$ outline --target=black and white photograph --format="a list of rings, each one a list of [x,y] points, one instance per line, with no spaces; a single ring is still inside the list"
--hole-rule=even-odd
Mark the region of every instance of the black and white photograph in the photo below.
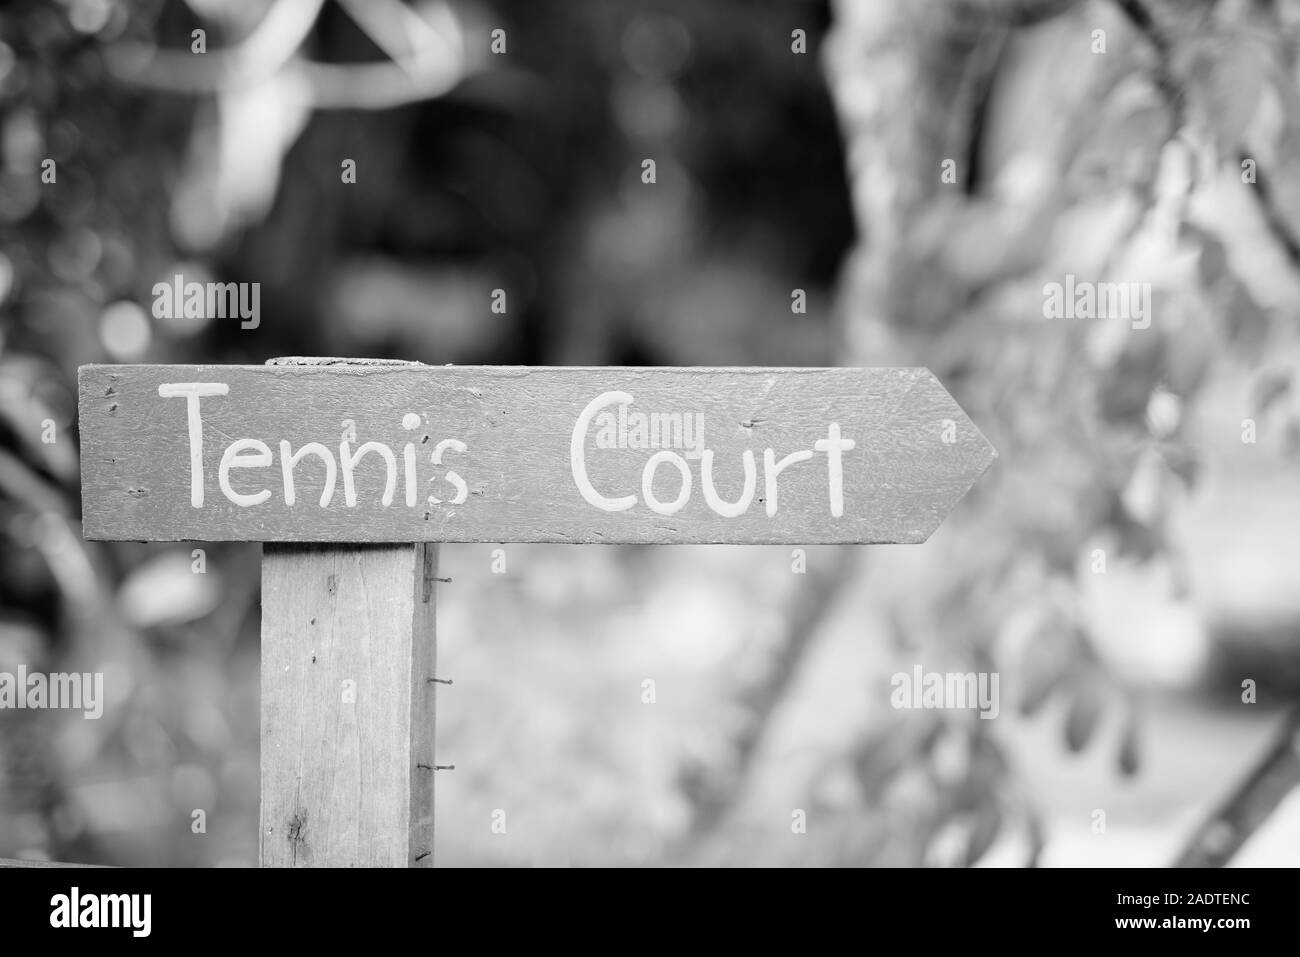
[[[105,931],[85,940],[200,939],[169,888],[323,888],[268,869],[898,870],[913,919],[933,920],[918,871],[973,901],[1007,881],[1045,895],[1107,938],[1200,934],[1227,948],[1280,921],[1250,880],[1300,865],[1300,1],[1264,0],[12,0],[0,7],[0,915],[17,929]],[[385,894],[455,884],[403,876]]]

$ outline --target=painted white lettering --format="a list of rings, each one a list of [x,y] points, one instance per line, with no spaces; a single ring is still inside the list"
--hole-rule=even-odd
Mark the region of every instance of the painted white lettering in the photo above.
[[[778,485],[777,478],[782,470],[790,466],[813,457],[814,452],[810,450],[800,450],[783,457],[779,462],[775,461],[775,454],[773,449],[769,448],[764,450],[765,484],[765,509],[768,517],[774,517],[778,509]]]
[[[614,512],[626,510],[636,504],[637,499],[634,494],[616,498],[606,497],[597,492],[588,477],[585,458],[586,435],[592,418],[606,406],[618,403],[624,407],[635,400],[630,394],[619,391],[609,391],[599,395],[587,405],[577,419],[571,436],[570,453],[571,472],[576,485],[582,496],[588,503],[603,511]]]
[[[246,494],[235,492],[230,484],[229,473],[232,468],[256,468],[270,466],[273,462],[271,450],[265,443],[255,439],[240,439],[230,445],[225,451],[219,465],[219,486],[224,495],[234,504],[241,507],[257,506],[271,497],[271,491],[264,489],[256,493]],[[252,450],[252,454],[247,454],[245,450]]]
[[[280,443],[280,449],[285,501],[287,505],[292,506],[296,503],[296,494],[293,470],[301,459],[308,454],[316,454],[326,465],[326,481],[320,500],[320,507],[327,507],[332,497],[336,481],[336,465],[332,454],[328,448],[317,442],[312,442],[303,446],[296,452],[291,453],[290,443],[283,439]]]
[[[842,439],[838,423],[832,422],[829,426],[827,439],[817,440],[813,446],[816,451],[828,453],[828,477],[830,508],[832,516],[841,517],[843,513],[843,474],[841,452],[851,450],[857,446],[853,439]]]
[[[718,496],[714,483],[713,474],[714,453],[711,448],[702,452],[702,489],[705,500],[712,509],[723,517],[737,517],[743,514],[750,505],[756,489],[756,466],[753,452],[748,449],[744,450],[742,458],[744,473],[744,483],[743,490],[738,500],[733,503],[727,503]]]
[[[644,468],[642,480],[642,491],[646,504],[655,512],[665,516],[674,514],[684,508],[690,498],[692,479],[688,463],[679,455],[671,451],[664,450],[656,453],[648,460]],[[674,501],[665,504],[654,496],[653,485],[655,473],[660,465],[666,462],[672,462],[678,469],[681,475],[681,485],[678,496]],[[752,496],[752,486],[749,490]]]
[[[395,494],[397,478],[397,463],[393,452],[386,445],[373,441],[369,441],[359,446],[354,455],[349,442],[343,441],[340,445],[340,463],[343,480],[345,503],[348,507],[355,507],[357,500],[353,470],[355,466],[363,457],[372,452],[379,453],[386,463],[386,474],[384,491],[380,503],[385,507],[391,504]]]
[[[202,507],[204,500],[204,489],[202,455],[202,427],[200,411],[200,397],[223,396],[229,394],[229,385],[225,383],[171,383],[159,384],[158,395],[163,398],[186,397],[191,469],[191,507]]]

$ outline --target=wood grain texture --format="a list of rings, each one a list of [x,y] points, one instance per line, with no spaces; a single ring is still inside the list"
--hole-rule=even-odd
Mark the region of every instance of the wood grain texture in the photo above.
[[[924,541],[997,454],[930,372],[924,369],[870,369],[438,367],[401,364],[327,364],[267,366],[85,366],[79,371],[84,534],[88,539],[361,542],[648,542],[859,543]],[[602,447],[602,419],[592,419],[581,455],[593,490],[610,499],[636,497],[626,510],[605,511],[585,499],[574,476],[571,445],[576,422],[593,399],[611,391],[633,397],[601,410],[617,421],[616,440],[638,445],[636,413],[699,423],[704,441],[688,448],[680,428],[670,432],[672,448]],[[188,398],[159,396],[160,385],[193,382],[227,384],[228,394],[200,397],[202,506],[194,507]],[[341,447],[349,422],[355,431],[349,454],[368,441],[382,444],[394,456],[396,480],[391,504],[381,505],[390,469],[379,451],[368,453],[353,469],[354,506],[346,504]],[[281,441],[294,453],[313,441],[327,450],[339,473],[327,507],[320,506],[328,466],[313,452],[292,469],[296,501],[287,505]],[[728,516],[705,500],[701,449],[712,450],[716,502],[745,502],[744,453],[754,456],[755,490],[742,513]],[[265,502],[237,505],[219,487],[221,461],[230,445],[241,438],[265,443],[269,464],[247,450],[232,459],[228,485],[237,496],[269,491]],[[681,510],[665,515],[650,508],[642,486],[645,465],[661,450],[682,458],[659,463],[651,489],[661,503],[678,499],[684,467],[690,473],[690,494]],[[854,447],[842,452],[843,514],[832,514],[832,453],[816,450],[833,422]],[[769,516],[766,448],[776,464],[793,452],[809,453],[776,474],[777,511]],[[416,461],[415,482],[406,479],[404,450],[409,441]],[[459,502],[448,469],[463,478],[465,501]],[[408,412],[419,418],[415,429],[403,427]],[[431,458],[442,442],[441,465]]]
[[[435,612],[437,545],[326,545],[266,545],[262,565],[261,792],[260,858],[262,866],[362,866],[427,867],[433,865],[434,757],[436,678]]]
[[[105,866],[101,865],[61,862],[41,861],[33,860],[0,858],[0,868],[88,868],[97,869]]]

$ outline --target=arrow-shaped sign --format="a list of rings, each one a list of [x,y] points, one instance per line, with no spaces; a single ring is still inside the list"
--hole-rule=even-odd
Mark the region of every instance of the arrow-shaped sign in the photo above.
[[[997,454],[932,374],[924,369],[438,367],[409,364],[328,364],[227,366],[87,366],[79,370],[84,532],[87,539],[358,542],[873,543],[924,541]]]

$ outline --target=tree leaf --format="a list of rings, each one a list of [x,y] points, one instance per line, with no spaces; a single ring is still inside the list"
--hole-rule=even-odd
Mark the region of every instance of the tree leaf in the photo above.
[[[1136,775],[1140,768],[1140,752],[1138,738],[1138,727],[1136,716],[1131,712],[1125,723],[1117,756],[1118,767],[1122,775],[1129,777]]]
[[[1103,704],[1103,700],[1095,681],[1087,680],[1076,685],[1075,692],[1068,711],[1064,730],[1066,745],[1071,752],[1080,752],[1091,739],[1099,722]]]

